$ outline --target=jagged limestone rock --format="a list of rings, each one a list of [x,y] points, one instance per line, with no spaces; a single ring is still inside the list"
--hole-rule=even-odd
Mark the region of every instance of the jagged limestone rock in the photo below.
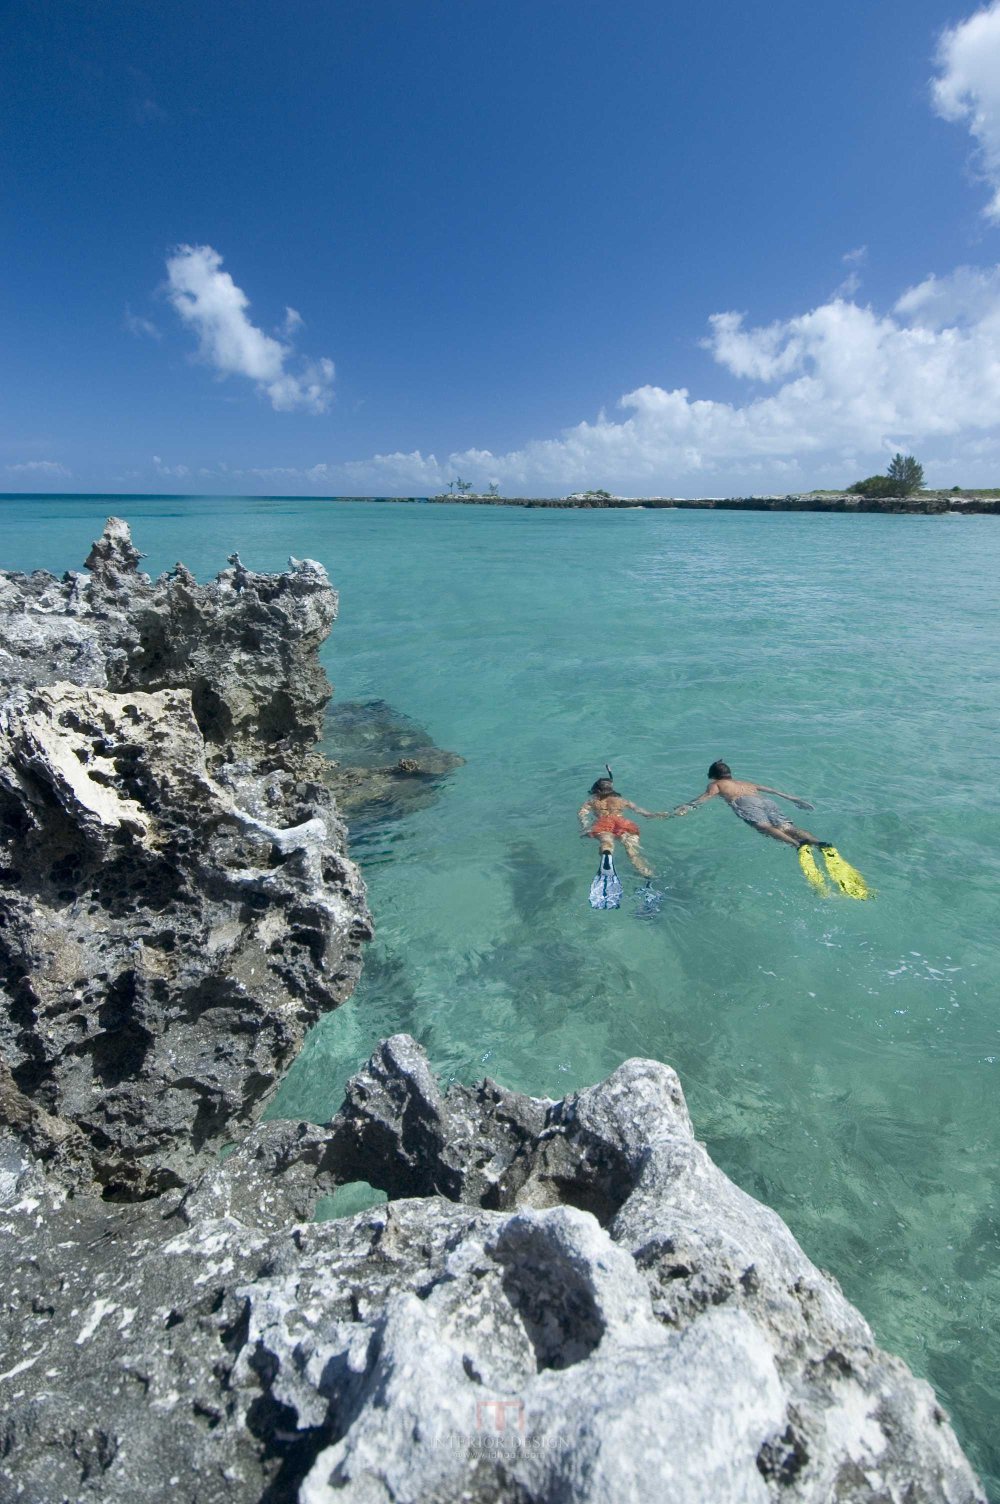
[[[284,574],[259,574],[245,568],[235,553],[215,580],[201,586],[182,564],[154,582],[138,569],[140,559],[125,521],[111,517],[86,561],[86,573],[70,572],[60,580],[50,574],[0,572],[0,676],[5,684],[47,685],[61,680],[118,691],[188,689],[198,724],[212,755],[235,760],[245,751],[258,758],[265,749],[292,745],[307,751],[318,742],[331,689],[317,654],[337,615],[337,597],[321,564],[293,559]]]
[[[182,1185],[226,1142],[248,1129],[314,1020],[350,995],[360,971],[360,945],[371,933],[361,876],[346,854],[346,833],[313,748],[329,686],[315,653],[335,614],[336,597],[319,565],[299,565],[287,576],[252,575],[237,562],[211,585],[200,586],[182,569],[154,584],[140,574],[126,525],[113,520],[87,560],[90,576],[0,575],[0,652],[19,669],[0,699],[0,1050],[14,1084],[37,1108],[76,1128],[88,1145],[94,1175],[109,1196],[130,1198]]]
[[[929,1387],[877,1347],[867,1326],[830,1278],[812,1266],[779,1218],[730,1183],[695,1141],[676,1074],[654,1061],[629,1060],[605,1082],[556,1103],[521,1097],[488,1083],[441,1092],[415,1042],[395,1036],[350,1083],[344,1106],[327,1128],[265,1123],[181,1196],[124,1207],[61,1194],[17,1146],[0,1153],[0,1271],[9,1371],[0,1381],[0,1498],[16,1477],[30,1499],[152,1504],[168,1494],[185,1504],[341,1504],[522,1504],[554,1500],[626,1504],[982,1504],[983,1496]],[[313,1225],[296,1221],[310,1194],[358,1175],[411,1194],[345,1219]]]

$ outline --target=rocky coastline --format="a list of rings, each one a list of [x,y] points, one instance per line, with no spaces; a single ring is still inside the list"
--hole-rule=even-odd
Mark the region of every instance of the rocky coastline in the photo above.
[[[982,1504],[984,1496],[930,1387],[884,1351],[831,1277],[814,1268],[777,1215],[732,1184],[696,1140],[675,1072],[655,1061],[628,1060],[604,1082],[556,1101],[527,1098],[490,1081],[442,1091],[414,1040],[393,1036],[352,1079],[340,1110],[327,1125],[261,1120],[263,1109],[313,1021],[351,996],[372,922],[337,801],[361,788],[320,753],[329,688],[317,653],[336,616],[336,596],[320,564],[297,560],[280,576],[247,571],[236,555],[215,581],[201,586],[182,566],[151,582],[124,523],[112,519],[80,574],[0,574],[0,1356],[0,1504],[153,1504],[168,1497],[192,1504],[469,1504],[599,1503]],[[399,719],[388,763],[375,736],[368,765],[381,799],[390,780],[440,777],[452,763]],[[360,1181],[386,1193],[386,1203],[324,1223],[310,1220],[318,1197]],[[369,707],[341,720],[356,736],[387,710]]]
[[[979,515],[1000,516],[1000,499],[937,493],[907,497],[867,498],[845,493],[836,495],[804,493],[779,496],[759,496],[720,498],[673,498],[653,497],[637,498],[597,497],[533,498],[479,495],[393,496],[337,497],[329,500],[393,503],[511,507],[551,509],[614,510],[660,509],[765,512],[802,512],[848,514],[935,515],[950,514],[958,516]]]

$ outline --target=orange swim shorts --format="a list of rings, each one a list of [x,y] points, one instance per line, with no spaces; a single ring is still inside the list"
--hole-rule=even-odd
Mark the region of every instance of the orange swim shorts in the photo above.
[[[609,834],[615,837],[620,837],[624,835],[640,835],[640,829],[634,822],[619,816],[605,816],[598,820],[590,830],[590,835],[597,836]]]

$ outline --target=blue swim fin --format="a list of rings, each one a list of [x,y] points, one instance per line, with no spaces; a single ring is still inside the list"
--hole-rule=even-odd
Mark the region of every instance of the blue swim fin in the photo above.
[[[612,857],[610,852],[603,852],[601,856],[600,866],[590,888],[590,904],[595,909],[615,909],[620,907],[623,891],[621,882],[616,873]]]
[[[661,913],[664,900],[664,893],[653,887],[651,880],[647,880],[644,884],[636,889],[635,895],[637,916],[641,918],[651,918]]]

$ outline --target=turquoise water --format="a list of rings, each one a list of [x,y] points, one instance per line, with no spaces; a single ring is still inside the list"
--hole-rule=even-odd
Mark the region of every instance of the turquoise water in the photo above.
[[[327,662],[339,699],[385,698],[466,759],[432,807],[366,832],[353,849],[366,871],[378,930],[357,995],[316,1029],[273,1107],[323,1120],[338,1104],[343,1081],[385,1032],[410,1030],[445,1076],[468,1081],[487,1072],[510,1086],[553,1097],[600,1078],[629,1055],[653,1055],[679,1070],[699,1134],[730,1176],[780,1211],[812,1258],[835,1273],[887,1345],[936,1385],[974,1462],[998,1492],[996,1339],[998,1334],[998,964],[993,942],[1000,861],[992,763],[1000,714],[996,582],[1000,575],[1000,526],[996,520],[669,512],[560,512],[239,499],[112,501],[96,498],[2,501],[4,567],[78,567],[108,510],[127,517],[154,573],[181,558],[204,578],[236,547],[251,568],[280,568],[289,553],[320,558],[343,595]],[[715,756],[743,774],[811,798],[808,827],[833,840],[879,891],[872,904],[813,895],[791,851],[754,835],[716,801],[685,819],[650,823],[642,838],[667,895],[659,918],[638,918],[624,861],[627,901],[618,913],[592,913],[586,901],[597,850],[578,838],[575,811],[607,759],[627,797],[659,809],[699,793]]]

